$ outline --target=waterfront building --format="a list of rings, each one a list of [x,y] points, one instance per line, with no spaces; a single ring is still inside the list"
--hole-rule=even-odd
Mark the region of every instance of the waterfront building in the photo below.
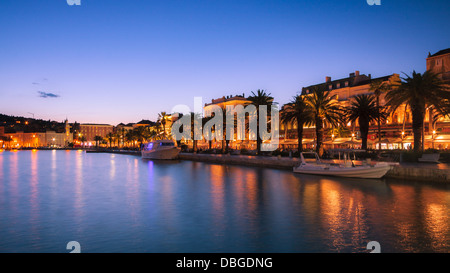
[[[382,149],[403,149],[412,148],[413,143],[412,122],[412,116],[409,108],[404,105],[398,108],[394,113],[390,113],[386,121],[381,123],[381,141],[379,141],[378,132],[378,126],[376,122],[370,124],[368,139],[368,148],[377,149],[380,144]],[[345,78],[334,80],[327,76],[324,82],[306,87],[302,88],[301,95],[308,95],[316,89],[329,90],[338,102],[343,106],[348,106],[352,97],[362,94],[370,94],[374,93],[370,89],[370,83],[377,81],[381,81],[387,83],[392,83],[400,80],[399,75],[395,74],[385,76],[377,78],[372,78],[370,74],[366,75],[362,74],[358,71],[356,71]],[[427,109],[425,114],[424,127],[425,140],[424,148],[446,149],[450,148],[450,117],[439,117],[436,119],[433,112]],[[324,142],[325,148],[359,147],[361,144],[359,133],[359,124],[356,122],[352,124],[349,123],[345,128],[326,128],[327,132]],[[450,48],[438,52],[433,55],[429,54],[426,60],[427,66],[427,70],[437,73],[440,78],[446,83],[450,85]],[[280,144],[282,148],[297,148],[297,132],[296,124],[290,124],[280,123]],[[303,142],[304,148],[314,148],[315,138],[315,127],[304,128]],[[380,105],[385,106],[385,94],[380,94]]]
[[[434,54],[429,53],[428,58],[427,56],[426,62],[427,70],[429,70],[437,74],[442,80],[448,84],[450,84],[450,48],[449,48],[442,50]]]
[[[113,129],[114,127],[113,125],[105,124],[93,124],[87,123],[85,124],[80,124],[80,131],[78,137],[82,138],[83,136],[85,139],[85,145],[94,145],[95,143],[95,136],[99,136],[103,138],[106,138],[109,133],[113,133]]]
[[[223,109],[224,109],[228,106],[232,106],[241,105],[246,106],[248,105],[252,102],[245,98],[245,94],[241,94],[243,95],[235,95],[223,96],[222,98],[214,99],[211,100],[211,103],[205,103],[205,105],[203,109],[205,117],[206,116],[211,116],[213,106],[218,106]]]
[[[60,148],[64,147],[68,147],[71,142],[73,142],[73,137],[70,131],[70,126],[67,120],[65,120],[65,126],[63,132],[50,131],[40,132],[27,132],[19,131],[12,133],[2,133],[6,140],[0,146],[11,148],[19,148],[23,147],[27,148],[50,147],[56,147]]]
[[[244,93],[241,95],[230,95],[215,99],[212,99],[210,103],[205,103],[203,110],[205,117],[210,117],[213,112],[213,108],[217,106],[224,110],[228,108],[233,108],[238,105],[246,106],[252,103],[246,98]],[[248,140],[248,136],[245,140],[238,140],[237,135],[237,129],[234,132],[234,138],[228,144],[229,148],[234,149],[243,149],[241,148],[250,149],[256,149],[256,141],[252,141]],[[224,141],[214,141],[210,144],[212,148],[221,148]],[[198,143],[199,148],[209,148],[209,143],[204,140]],[[241,126],[240,123],[236,125]],[[225,115],[223,118],[225,119]]]
[[[153,122],[149,120],[144,120],[144,119],[138,122],[139,123],[132,124],[132,128],[135,129],[133,128],[144,127],[150,127],[155,125],[155,122]]]
[[[399,74],[394,74],[376,78],[372,78],[371,74],[366,75],[359,72],[361,71],[350,72],[348,77],[335,80],[326,75],[324,82],[302,88],[301,94],[306,96],[310,94],[315,90],[330,91],[330,95],[334,97],[343,108],[349,106],[352,98],[358,95],[367,94],[373,94],[371,88],[371,83],[379,81],[385,83],[392,83],[400,80]],[[360,145],[359,134],[359,123],[347,123],[344,128],[332,128],[325,124],[326,134],[324,141],[325,148],[337,148]],[[402,127],[404,119],[408,119],[409,123],[411,122],[411,115],[404,111],[404,107],[400,107],[396,112],[387,119],[382,125],[381,131],[382,137],[381,146],[383,149],[392,148],[398,148],[402,145],[392,140],[402,137],[401,132],[407,129]],[[281,123],[280,126],[281,137],[280,144],[289,148],[295,148],[297,145],[297,132],[296,124],[289,124]],[[304,127],[304,142],[305,148],[313,148],[315,143],[315,126]],[[368,141],[369,147],[374,148],[378,147],[379,143],[378,132],[378,127],[376,123],[372,123],[369,130]],[[385,105],[385,94],[380,94],[380,105]],[[404,143],[406,148],[411,143]]]
[[[434,113],[429,113],[428,121],[429,120],[427,133],[425,136],[425,148],[450,149],[450,117],[440,117],[436,120],[433,119]],[[437,74],[439,78],[441,78],[450,89],[450,48],[448,48],[437,52],[438,53],[433,54],[429,53],[427,60],[426,58],[427,69]]]
[[[128,131],[133,130],[134,126],[133,125],[135,124],[131,123],[126,124],[122,123],[119,123],[115,128],[114,126],[114,131],[117,132]]]

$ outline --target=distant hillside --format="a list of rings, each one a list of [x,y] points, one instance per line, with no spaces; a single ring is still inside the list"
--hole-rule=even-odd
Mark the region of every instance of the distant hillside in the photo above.
[[[5,126],[5,133],[14,133],[19,131],[28,132],[36,132],[55,131],[61,133],[65,131],[64,122],[49,121],[51,120],[45,121],[47,120],[29,118],[13,116],[5,115],[0,113],[0,126]]]

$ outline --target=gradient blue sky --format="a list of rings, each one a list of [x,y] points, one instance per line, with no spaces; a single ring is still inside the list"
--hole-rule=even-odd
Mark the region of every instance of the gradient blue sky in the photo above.
[[[0,0],[0,113],[22,116],[41,118],[61,121],[67,116],[70,121],[103,123],[136,122],[142,119],[156,120],[158,112],[171,110],[176,104],[186,104],[193,108],[193,96],[201,96],[207,102],[214,98],[232,94],[249,94],[257,89],[267,89],[281,105],[287,102],[303,87],[324,81],[326,75],[335,79],[345,77],[356,70],[375,77],[415,70],[422,73],[426,68],[425,59],[429,51],[433,53],[450,46],[450,1],[381,0],[381,6],[369,6],[365,0],[320,0],[314,1],[290,0],[177,0],[81,0],[81,6],[68,6],[65,0]],[[60,97],[40,97],[39,91],[54,94]]]

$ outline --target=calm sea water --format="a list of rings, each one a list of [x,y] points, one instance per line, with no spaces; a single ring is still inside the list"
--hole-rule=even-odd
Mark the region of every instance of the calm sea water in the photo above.
[[[82,252],[366,252],[367,241],[379,241],[382,252],[450,252],[450,187],[429,184],[381,180],[341,179],[300,175],[287,171],[249,167],[220,165],[186,161],[147,161],[135,156],[107,154],[87,154],[81,151],[29,151],[7,152],[0,152],[0,252],[69,252],[65,245],[70,241],[79,241]]]

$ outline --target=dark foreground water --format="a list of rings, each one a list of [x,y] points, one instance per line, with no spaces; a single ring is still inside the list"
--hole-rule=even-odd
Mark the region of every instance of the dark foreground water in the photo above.
[[[134,156],[107,154],[87,154],[81,151],[28,151],[8,152],[0,152],[0,252],[69,252],[66,248],[68,241],[79,241],[82,252],[366,252],[367,241],[379,241],[382,252],[450,252],[450,187],[385,180],[340,179],[324,177],[296,175],[288,171],[236,166],[227,166],[186,161],[163,162],[159,161],[146,161]]]

